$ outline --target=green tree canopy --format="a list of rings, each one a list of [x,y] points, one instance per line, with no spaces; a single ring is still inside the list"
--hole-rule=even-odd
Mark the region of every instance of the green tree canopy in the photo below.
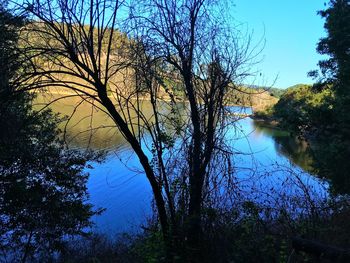
[[[350,57],[350,0],[331,0],[327,9],[318,13],[325,19],[324,29],[325,28],[327,35],[318,42],[317,50],[320,54],[329,56],[328,58],[319,62],[321,76],[318,71],[310,71],[310,75],[318,78],[318,83],[312,86],[299,86],[289,89],[281,98],[274,108],[275,116],[279,117],[283,126],[305,136],[307,138],[313,138],[313,147],[315,159],[315,167],[319,172],[320,176],[330,179],[332,188],[335,192],[346,193],[350,193],[350,181],[348,177],[349,165],[348,158],[350,154]]]
[[[328,59],[320,61],[319,64],[322,74],[326,80],[332,83],[339,83],[338,88],[342,89],[346,88],[341,84],[349,84],[350,60],[350,4],[349,0],[330,0],[329,8],[318,13],[325,19],[325,23],[324,27],[328,35],[320,40],[317,47],[317,51],[321,54],[328,55]]]

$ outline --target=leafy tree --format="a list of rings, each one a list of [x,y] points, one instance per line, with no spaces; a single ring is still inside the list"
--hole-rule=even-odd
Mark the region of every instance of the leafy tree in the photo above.
[[[94,159],[95,155],[91,153],[82,153],[67,149],[62,141],[58,139],[59,133],[56,127],[59,119],[48,110],[37,112],[33,110],[31,105],[32,95],[24,93],[15,93],[14,89],[18,83],[14,81],[21,70],[20,66],[21,58],[16,49],[19,28],[24,22],[23,18],[12,15],[2,4],[0,10],[0,47],[1,51],[0,80],[0,176],[0,244],[3,260],[14,262],[24,262],[43,253],[49,255],[60,248],[63,242],[63,236],[82,234],[86,228],[91,224],[89,220],[95,213],[87,202],[88,195],[86,185],[88,175],[84,170],[88,161]]]
[[[325,80],[332,83],[349,84],[350,61],[349,60],[350,55],[349,51],[350,45],[350,35],[347,33],[350,32],[350,4],[349,0],[331,0],[327,9],[318,13],[326,20],[324,27],[328,35],[320,40],[317,47],[317,51],[321,54],[328,55],[328,59],[320,61],[319,64],[322,74]],[[349,89],[349,87],[337,86],[338,89]]]
[[[2,0],[0,2],[0,41],[0,64],[1,68],[0,73],[0,85],[1,95],[11,87],[8,84],[10,79],[14,77],[19,66],[18,56],[18,52],[16,52],[16,44],[18,40],[18,36],[17,32],[20,26],[23,25],[24,19],[20,17],[16,17],[6,10],[6,2]]]
[[[327,37],[321,38],[317,46],[317,50],[320,54],[327,55],[328,59],[323,60],[319,62],[320,74],[317,70],[308,73],[318,79],[318,83],[311,87],[303,86],[299,86],[291,89],[284,94],[274,108],[275,115],[280,118],[283,125],[288,128],[310,139],[310,136],[315,139],[312,145],[315,158],[315,167],[319,172],[320,176],[331,179],[332,189],[337,192],[344,193],[350,193],[350,181],[347,174],[350,169],[348,159],[350,155],[350,55],[350,4],[349,0],[331,0],[327,9],[318,13],[325,19],[324,27],[327,33]]]
[[[280,119],[281,126],[296,133],[308,133],[308,134],[331,128],[325,120],[330,120],[332,117],[330,110],[332,106],[333,91],[329,88],[325,88],[321,91],[315,91],[313,87],[309,85],[298,85],[298,86],[288,89],[275,106],[273,110],[276,117]]]
[[[332,99],[332,103],[333,107],[329,109],[329,115],[333,117],[327,119],[327,114],[323,121],[333,128],[331,133],[325,132],[318,137],[320,144],[316,153],[321,174],[326,177],[331,178],[332,185],[335,191],[347,194],[350,190],[350,181],[347,175],[350,168],[347,160],[350,155],[350,63],[350,0],[331,0],[327,9],[318,13],[325,19],[325,23],[324,27],[328,35],[320,40],[317,47],[317,51],[321,54],[328,55],[328,59],[318,62],[322,75],[320,82],[331,84],[334,95]]]

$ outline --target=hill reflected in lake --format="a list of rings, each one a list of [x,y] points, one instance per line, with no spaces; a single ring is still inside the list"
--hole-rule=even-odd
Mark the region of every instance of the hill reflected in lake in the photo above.
[[[95,168],[89,171],[90,175],[88,186],[91,202],[97,207],[107,208],[105,212],[100,216],[94,218],[96,225],[96,231],[111,233],[122,231],[129,231],[133,226],[137,226],[152,214],[151,203],[152,196],[149,184],[141,169],[137,158],[128,144],[123,137],[117,130],[111,118],[102,110],[98,109],[76,97],[70,97],[53,103],[49,106],[53,111],[62,115],[68,116],[69,121],[61,123],[60,128],[65,131],[65,138],[70,147],[84,149],[89,148],[108,151],[105,162],[91,165]],[[306,181],[311,181],[311,184],[318,184],[310,174],[312,161],[305,143],[289,136],[289,134],[280,130],[268,128],[258,124],[248,117],[243,118],[238,115],[237,119],[228,130],[228,136],[236,153],[234,157],[234,163],[238,181],[245,182],[247,189],[267,188],[272,185],[278,189],[280,184],[287,176],[284,172],[278,171],[278,166],[287,167],[291,172],[302,173]],[[37,109],[45,105],[58,95],[54,95],[50,97],[38,97],[36,104]],[[145,101],[142,106],[143,113],[151,118],[150,102]],[[232,111],[240,113],[251,113],[249,108],[234,107]],[[263,174],[274,175],[264,179],[260,179]]]

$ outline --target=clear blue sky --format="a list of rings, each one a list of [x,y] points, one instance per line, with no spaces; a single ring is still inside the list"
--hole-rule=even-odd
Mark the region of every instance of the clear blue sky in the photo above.
[[[307,77],[307,72],[317,68],[317,63],[322,57],[316,51],[316,46],[319,39],[326,35],[323,28],[324,20],[316,12],[325,9],[324,5],[325,1],[319,0],[233,0],[228,2],[234,3],[231,10],[232,16],[237,20],[247,26],[249,30],[253,31],[254,38],[256,42],[264,36],[266,42],[265,47],[262,52],[263,61],[257,66],[263,76],[256,80],[254,84],[259,85],[272,85],[276,87],[285,88],[300,83],[313,83],[312,79]],[[277,75],[278,79],[273,83]]]

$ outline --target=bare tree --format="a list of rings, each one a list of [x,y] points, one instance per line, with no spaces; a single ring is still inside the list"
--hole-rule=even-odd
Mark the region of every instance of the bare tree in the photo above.
[[[200,246],[202,208],[213,196],[213,186],[215,191],[219,191],[220,187],[215,184],[219,181],[223,182],[227,178],[231,178],[233,170],[230,158],[232,153],[231,149],[225,142],[225,131],[227,131],[227,117],[226,96],[231,89],[238,89],[241,80],[248,75],[245,67],[253,56],[249,47],[249,41],[241,43],[236,33],[229,30],[223,20],[213,14],[216,8],[220,8],[215,1],[180,1],[157,0],[143,2],[139,8],[139,12],[132,13],[132,20],[135,31],[134,39],[138,39],[150,49],[145,52],[154,59],[166,65],[160,72],[169,76],[162,76],[156,75],[162,82],[169,77],[174,81],[169,85],[162,83],[169,93],[169,97],[173,98],[175,86],[174,82],[180,83],[181,89],[188,103],[187,110],[188,120],[186,125],[181,126],[181,145],[173,155],[178,160],[180,156],[185,156],[180,169],[164,169],[162,177],[173,184],[175,180],[184,184],[186,193],[175,191],[175,196],[168,196],[177,210],[183,212],[184,229],[188,247],[193,251],[199,250]],[[158,162],[162,163],[163,150],[161,144],[157,149]],[[147,74],[155,77],[156,68]],[[154,115],[158,114],[155,109]],[[187,197],[182,201],[183,196]],[[192,254],[197,258],[196,253]],[[159,137],[158,142],[162,141]]]
[[[213,206],[213,200],[220,197],[223,188],[228,189],[232,186],[234,171],[231,158],[233,153],[225,135],[235,118],[229,117],[229,108],[225,107],[228,93],[233,89],[239,89],[239,84],[247,76],[250,62],[255,57],[249,46],[251,40],[243,38],[238,30],[231,30],[220,14],[221,10],[217,0],[150,0],[127,4],[122,1],[98,0],[59,0],[55,1],[35,0],[22,5],[34,18],[22,35],[23,46],[33,67],[22,81],[28,89],[44,89],[65,88],[107,113],[135,152],[152,189],[169,261],[181,250],[189,262],[200,261],[200,238],[202,234],[203,207]],[[152,107],[151,117],[144,113],[141,106],[148,99]],[[116,28],[123,28],[120,20],[126,13],[130,14],[123,22],[124,34]]]

